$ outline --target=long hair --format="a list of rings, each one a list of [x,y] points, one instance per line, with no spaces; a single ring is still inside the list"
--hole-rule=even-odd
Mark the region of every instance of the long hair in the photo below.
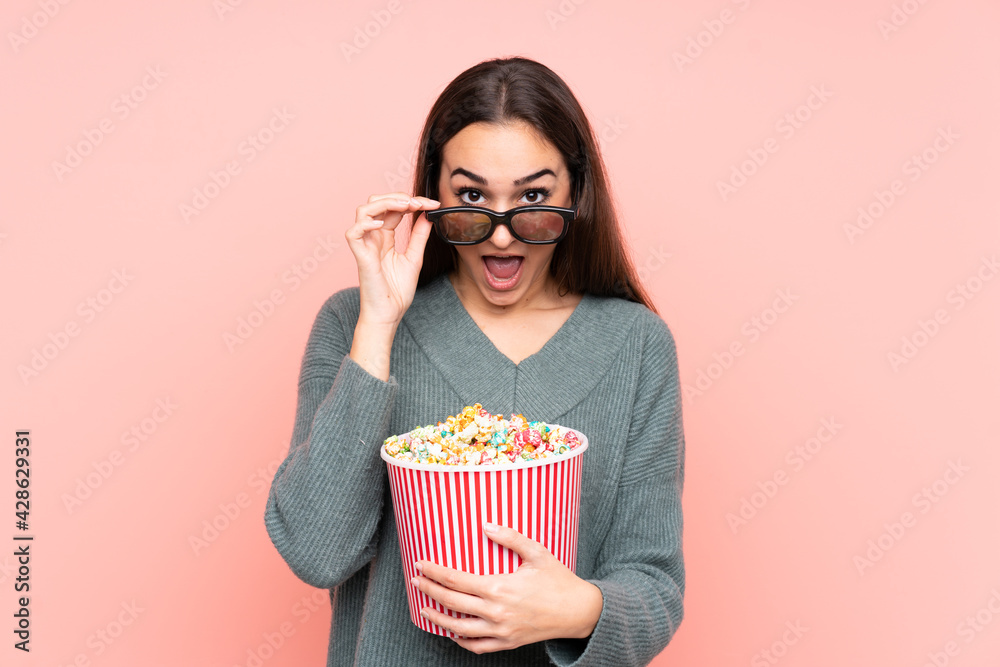
[[[530,124],[559,150],[570,172],[578,213],[566,236],[554,249],[550,270],[562,294],[577,292],[619,297],[642,304],[656,312],[651,299],[639,280],[625,245],[609,189],[606,173],[593,130],[582,108],[565,82],[551,70],[538,62],[520,57],[484,61],[463,72],[448,85],[431,108],[422,132],[415,171],[413,192],[437,199],[442,147],[466,125],[478,122],[502,124],[520,121]],[[457,253],[433,232],[426,245],[418,286],[457,268]]]

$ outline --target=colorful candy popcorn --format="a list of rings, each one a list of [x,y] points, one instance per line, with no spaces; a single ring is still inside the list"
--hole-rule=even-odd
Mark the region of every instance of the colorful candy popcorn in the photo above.
[[[567,453],[580,446],[580,441],[575,432],[560,426],[554,426],[538,421],[529,421],[521,414],[513,415],[508,419],[486,412],[479,403],[466,407],[458,414],[436,424],[416,428],[409,432],[387,438],[384,443],[386,453],[398,460],[424,464],[471,465],[507,465],[543,459]]]

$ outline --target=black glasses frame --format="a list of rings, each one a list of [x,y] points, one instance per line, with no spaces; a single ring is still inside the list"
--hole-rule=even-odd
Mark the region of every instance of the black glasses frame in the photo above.
[[[452,245],[474,245],[484,242],[492,237],[497,225],[506,225],[512,236],[523,243],[535,245],[553,244],[562,240],[568,232],[569,225],[576,217],[578,208],[575,206],[568,208],[540,205],[527,205],[514,208],[502,213],[481,207],[473,206],[461,206],[436,209],[424,212],[425,217],[433,223],[439,237],[446,243]],[[491,222],[489,229],[481,239],[473,241],[456,241],[448,239],[443,232],[439,223],[441,217],[447,213],[467,212],[483,214],[490,218]],[[561,233],[555,239],[539,240],[530,240],[519,235],[514,229],[512,223],[513,217],[518,214],[532,212],[551,212],[559,214],[563,219],[564,223]]]

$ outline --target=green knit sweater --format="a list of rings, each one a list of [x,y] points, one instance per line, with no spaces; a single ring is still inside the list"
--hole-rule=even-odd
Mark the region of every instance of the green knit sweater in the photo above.
[[[289,454],[276,472],[266,505],[265,524],[275,546],[295,574],[310,585],[331,590],[332,618],[328,666],[547,665],[599,666],[647,664],[669,643],[683,617],[682,496],[684,457],[680,386],[673,338],[664,322],[644,306],[618,299],[585,295],[573,314],[539,352],[515,364],[497,350],[464,309],[448,279],[442,276],[418,291],[393,340],[389,382],[373,377],[348,357],[359,312],[358,288],[337,292],[320,309],[306,347],[299,379],[297,411]],[[559,639],[485,655],[472,654],[448,639],[421,631],[409,619],[406,592],[385,464],[378,453],[385,437],[438,421],[478,401],[491,413],[522,413],[528,418],[574,427],[589,436],[589,447],[583,459],[577,574],[600,588],[605,602],[592,637],[584,640]]]

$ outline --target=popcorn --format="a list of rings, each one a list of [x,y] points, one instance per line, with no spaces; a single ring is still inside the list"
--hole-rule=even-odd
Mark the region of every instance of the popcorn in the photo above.
[[[500,466],[543,459],[567,453],[582,445],[576,433],[568,429],[538,421],[529,421],[521,414],[511,415],[510,419],[488,413],[479,403],[466,407],[457,415],[448,417],[435,425],[418,427],[407,433],[391,436],[384,441],[385,453],[398,460],[421,463],[473,466]]]

